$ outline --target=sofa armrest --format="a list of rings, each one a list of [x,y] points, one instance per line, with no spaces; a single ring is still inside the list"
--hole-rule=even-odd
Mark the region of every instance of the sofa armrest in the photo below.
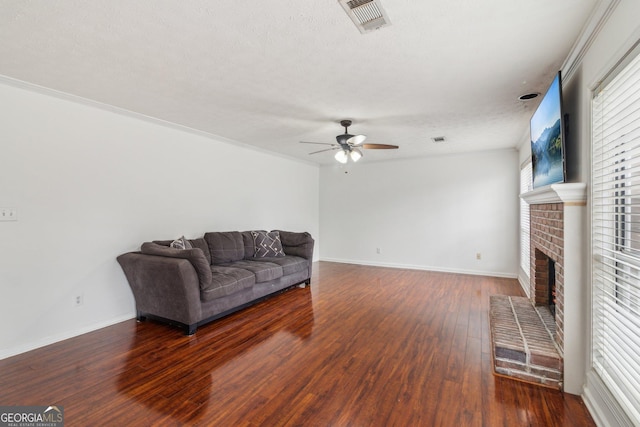
[[[138,312],[157,316],[182,323],[186,325],[193,325],[201,320],[200,284],[198,274],[189,259],[143,254],[137,251],[120,255],[117,259],[123,270],[134,295]]]

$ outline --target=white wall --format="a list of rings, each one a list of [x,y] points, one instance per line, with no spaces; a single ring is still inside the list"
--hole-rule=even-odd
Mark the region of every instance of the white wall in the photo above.
[[[321,259],[343,262],[511,277],[517,277],[519,238],[518,206],[519,181],[518,152],[514,149],[366,164],[366,158],[355,166],[342,167],[332,166],[321,168],[320,201],[320,234],[322,242]],[[476,253],[481,253],[482,260],[476,260]]]
[[[319,244],[319,167],[248,149],[183,130],[0,82],[1,113],[0,118],[0,206],[18,208],[18,222],[0,222],[0,359],[11,355],[133,317],[134,301],[126,280],[115,258],[123,252],[137,249],[144,240],[176,238],[183,234],[189,238],[199,237],[206,231],[258,229],[281,229],[310,232]],[[76,295],[83,295],[84,304],[78,307],[73,304]]]

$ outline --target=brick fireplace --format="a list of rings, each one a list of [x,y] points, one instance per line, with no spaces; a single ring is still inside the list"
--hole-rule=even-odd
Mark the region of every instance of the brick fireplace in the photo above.
[[[531,264],[529,291],[530,300],[536,306],[547,309],[554,302],[550,300],[550,284],[555,283],[555,324],[550,328],[561,355],[563,354],[564,344],[564,274],[563,270],[564,262],[564,203],[530,204],[530,243]],[[551,272],[550,265],[554,265],[553,272],[556,277],[550,277]]]
[[[581,394],[586,363],[588,328],[585,326],[588,300],[587,295],[587,247],[589,243],[582,238],[589,233],[584,227],[585,223],[587,199],[586,183],[564,183],[536,189],[520,196],[530,205],[531,235],[531,266],[529,290],[529,298],[535,305],[548,304],[544,277],[537,281],[536,277],[544,276],[544,256],[555,260],[556,308],[553,337],[563,359],[563,389],[569,393]],[[536,263],[540,268],[536,272]]]
[[[530,243],[531,269],[528,283],[522,283],[529,297],[491,296],[490,321],[495,373],[521,380],[561,389],[569,393],[581,394],[584,377],[587,336],[586,317],[587,291],[585,287],[586,250],[583,242],[586,199],[586,185],[581,183],[562,183],[537,189],[520,195],[530,207]],[[555,303],[555,316],[548,307]]]

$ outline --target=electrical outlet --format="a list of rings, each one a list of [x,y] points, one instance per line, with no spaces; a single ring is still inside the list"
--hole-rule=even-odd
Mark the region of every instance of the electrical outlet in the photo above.
[[[17,221],[17,209],[15,208],[0,208],[0,221]]]
[[[83,294],[79,294],[75,296],[74,301],[74,306],[78,307],[79,306],[83,305],[84,301],[84,297]]]
[[[476,258],[477,260],[481,260],[482,257],[480,252],[479,252],[477,253],[476,254]]]

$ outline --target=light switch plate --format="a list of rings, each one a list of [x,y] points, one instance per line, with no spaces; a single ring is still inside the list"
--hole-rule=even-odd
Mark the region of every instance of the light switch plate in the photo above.
[[[0,208],[0,221],[17,221],[17,209],[15,208]]]

